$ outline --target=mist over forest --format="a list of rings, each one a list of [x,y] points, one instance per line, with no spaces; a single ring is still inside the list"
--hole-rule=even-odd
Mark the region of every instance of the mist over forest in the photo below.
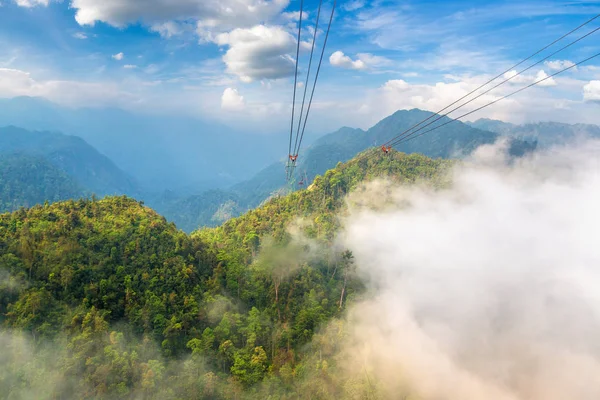
[[[518,2],[333,0],[0,0],[0,400],[305,400],[600,400],[600,111],[599,4],[587,1],[522,0]]]

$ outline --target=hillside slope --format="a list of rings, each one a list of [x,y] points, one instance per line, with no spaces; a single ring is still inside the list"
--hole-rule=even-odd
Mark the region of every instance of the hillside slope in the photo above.
[[[0,129],[0,157],[16,152],[33,156],[42,157],[74,179],[80,186],[98,195],[117,194],[136,194],[138,189],[134,180],[121,170],[110,160],[88,144],[82,138],[51,132],[30,131],[16,127],[8,126]]]
[[[409,183],[422,179],[443,185],[448,162],[394,152],[387,158],[373,151],[318,177],[310,188],[282,197],[275,197],[261,207],[218,228],[201,230],[189,237],[139,202],[122,197],[64,202],[0,215],[0,318],[7,329],[29,333],[35,345],[36,374],[29,373],[32,364],[18,356],[18,351],[4,355],[0,379],[0,390],[16,398],[25,393],[47,397],[81,397],[169,399],[183,398],[258,399],[270,395],[279,398],[338,398],[343,388],[334,386],[325,375],[312,379],[314,367],[304,349],[320,326],[343,312],[345,304],[361,293],[362,284],[349,275],[352,267],[352,254],[327,250],[338,224],[336,214],[344,208],[343,196],[366,180],[388,176],[393,180]],[[299,217],[305,217],[304,234],[323,247],[318,251],[306,252],[306,242],[288,234],[287,227]],[[12,348],[19,349],[19,336],[1,339]],[[59,370],[62,380],[48,379]],[[43,342],[51,341],[51,349],[44,350]]]
[[[83,197],[87,194],[83,188],[64,172],[42,157],[22,154],[11,154],[4,156],[0,156],[0,212],[13,211],[21,207],[30,207],[36,204],[41,204],[46,201],[53,202],[75,198]]]
[[[302,151],[296,171],[296,183],[306,174],[309,183],[318,175],[322,175],[328,170],[335,167],[337,163],[348,161],[364,150],[379,146],[433,114],[422,110],[415,109],[399,111],[381,121],[367,131],[346,127],[318,139],[311,145]],[[397,150],[406,153],[415,153],[434,158],[460,158],[469,154],[480,145],[492,143],[498,139],[498,134],[474,128],[460,122],[455,122],[421,137],[398,146]],[[232,186],[228,191],[238,197],[234,209],[241,211],[254,208],[273,195],[282,191],[289,191],[285,178],[285,162],[279,162],[269,166],[250,179]],[[215,226],[215,222],[205,218],[188,220],[181,226],[187,227],[200,223],[195,226]],[[222,204],[213,204],[206,197],[203,202],[198,204],[198,208],[218,209]],[[450,119],[444,117],[434,125],[442,124]],[[171,214],[167,212],[166,216],[171,219]],[[294,191],[299,186],[294,185]]]

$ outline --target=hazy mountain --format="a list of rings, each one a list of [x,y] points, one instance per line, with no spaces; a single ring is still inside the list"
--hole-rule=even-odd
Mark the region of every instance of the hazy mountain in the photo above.
[[[233,217],[240,215],[245,209],[240,208],[240,200],[238,196],[231,191],[217,190],[210,190],[202,194],[181,198],[173,198],[166,193],[163,198],[154,200],[147,200],[148,204],[161,214],[168,216],[168,219],[176,224],[178,228],[188,232],[195,230],[203,226],[215,226],[220,224]]]
[[[0,212],[13,211],[21,207],[28,207],[48,201],[53,202],[86,196],[85,190],[71,177],[43,157],[23,154],[0,155]]]
[[[208,158],[195,160],[204,167],[198,169],[185,166],[191,157],[182,157],[179,167],[174,168],[172,163],[162,163],[162,156],[169,147],[161,138],[160,129],[152,131],[150,135],[155,135],[149,150],[141,149],[130,156],[140,160],[140,165],[149,165],[145,173],[165,180],[179,168],[188,171],[198,171],[198,176],[209,177],[212,170],[215,182],[207,183],[206,187],[230,187],[217,190],[202,191],[200,184],[193,185],[188,178],[183,179],[176,190],[165,191],[155,190],[139,190],[131,180],[106,157],[101,155],[81,138],[54,133],[29,132],[18,128],[5,128],[6,133],[0,139],[1,151],[23,151],[43,156],[86,188],[99,194],[130,194],[135,192],[136,196],[177,224],[182,229],[189,231],[201,226],[214,226],[249,209],[256,207],[274,194],[297,189],[299,185],[288,186],[285,179],[285,165],[283,161],[271,164],[250,178],[234,185],[229,184],[231,176],[221,178],[207,162]],[[309,183],[316,176],[350,159],[363,150],[380,145],[431,115],[431,113],[415,109],[408,111],[399,111],[381,121],[367,131],[345,127],[333,133],[323,136],[301,152],[296,173],[297,181],[306,175]],[[396,147],[399,151],[407,153],[420,153],[433,158],[454,158],[464,156],[480,145],[494,142],[500,134],[474,128],[460,122],[456,122]],[[133,145],[135,135],[130,135],[113,151],[118,153]],[[80,113],[92,112],[87,121],[91,121],[107,110],[79,110]],[[518,155],[530,150],[536,146],[522,145],[510,150]],[[109,112],[124,114],[120,121],[126,120],[130,115],[119,110]],[[224,151],[223,161],[233,156],[233,152]],[[188,156],[194,152],[195,148],[186,148]],[[28,103],[33,99],[21,98],[21,102]],[[212,157],[221,153],[213,148]],[[254,158],[260,153],[248,151]],[[194,140],[189,138],[180,143],[189,143]],[[156,184],[153,189],[161,188],[162,184]],[[48,107],[55,107],[52,103],[44,104]],[[182,186],[184,181],[190,184],[186,187]],[[117,156],[128,158],[126,153]],[[445,118],[436,125],[449,120]],[[43,118],[55,115],[50,113]],[[16,100],[12,105],[19,104]]]
[[[535,139],[540,147],[546,147],[563,144],[575,140],[579,140],[587,138],[600,138],[600,127],[595,125],[581,124],[569,124],[554,122],[546,122],[532,123],[521,125],[515,125],[496,120],[485,119],[481,119],[468,124],[474,127],[491,131],[503,135],[531,141]]]
[[[515,129],[518,126],[511,123],[504,122],[499,120],[495,120],[484,118],[478,120],[474,122],[466,122],[466,124],[476,128],[493,132],[504,135]]]
[[[334,168],[338,163],[350,160],[360,152],[371,147],[379,146],[433,114],[430,112],[415,109],[399,111],[381,121],[367,131],[346,127],[321,137],[301,152],[296,173],[297,182],[306,174],[310,183],[315,176],[324,174],[328,170]],[[459,158],[468,154],[480,145],[494,142],[500,136],[496,133],[480,130],[458,121],[396,147],[397,150],[406,153],[418,153],[434,158]],[[270,165],[248,180],[230,187],[228,191],[237,198],[227,198],[228,205],[236,204],[233,209],[240,213],[244,210],[254,208],[281,189],[286,190],[285,169],[285,161]],[[223,203],[215,204],[211,201],[219,201],[219,197],[203,196],[184,201],[194,202],[196,208],[193,214],[209,216],[210,212],[199,212],[200,208],[205,207],[210,210],[218,209]],[[198,221],[200,223],[195,227],[217,225],[212,219],[204,219],[185,222],[186,229]],[[517,154],[529,150],[527,146],[517,146],[513,152]],[[169,219],[177,221],[168,208],[164,208],[164,215]],[[432,126],[440,125],[450,119],[445,117]],[[298,189],[297,184],[291,189]]]
[[[100,153],[82,139],[78,137],[49,132],[31,131],[10,126],[11,127],[0,128],[0,158],[16,153],[42,158],[62,171],[75,181],[79,186],[99,195],[116,194],[138,194],[138,189],[134,179],[121,170],[108,158]]]
[[[381,121],[367,131],[346,127],[318,139],[300,154],[296,175],[298,181],[305,172],[310,182],[315,177],[336,166],[338,162],[348,161],[360,152],[371,147],[380,146],[433,114],[422,110],[414,109],[399,111]],[[471,153],[474,149],[483,144],[493,143],[499,135],[495,133],[471,127],[461,122],[455,122],[395,147],[398,151],[406,153],[418,153],[433,158],[459,158]],[[261,172],[257,177],[271,178],[271,184],[262,183],[264,189],[271,189],[281,187],[280,183],[285,181],[284,166],[282,162],[277,168],[271,166]],[[258,187],[252,179],[248,184],[244,183],[236,185],[233,189],[241,187]],[[440,125],[450,119],[445,117],[432,126]],[[264,190],[261,197],[266,198]],[[281,171],[275,175],[275,170]]]
[[[168,117],[153,115],[139,115],[115,108],[73,109],[62,107],[40,98],[19,97],[11,99],[0,99],[0,126],[13,125],[28,129],[58,131],[83,138],[122,169],[133,176],[149,190],[171,189],[196,194],[208,188],[225,187],[249,178],[281,156],[282,150],[287,148],[287,135],[274,136],[245,132],[237,132],[222,125],[185,117]]]

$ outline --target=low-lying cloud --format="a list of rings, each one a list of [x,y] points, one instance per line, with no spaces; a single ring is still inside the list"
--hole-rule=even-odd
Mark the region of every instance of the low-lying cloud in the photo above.
[[[481,147],[467,163],[455,170],[453,188],[436,191],[413,187],[392,190],[389,196],[398,207],[376,212],[368,207],[354,208],[345,222],[345,232],[340,241],[354,252],[359,270],[368,281],[373,292],[372,298],[353,307],[349,313],[350,336],[346,345],[350,371],[369,371],[386,398],[414,395],[423,400],[455,399],[468,400],[528,400],[597,399],[600,395],[600,250],[598,243],[600,220],[600,142],[589,142],[569,148],[557,148],[508,164],[498,146]],[[380,200],[380,191],[367,191],[362,195]]]

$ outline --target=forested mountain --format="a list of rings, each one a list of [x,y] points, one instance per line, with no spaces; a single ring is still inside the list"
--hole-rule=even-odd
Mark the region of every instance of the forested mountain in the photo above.
[[[363,150],[383,144],[434,114],[430,112],[417,109],[401,110],[384,119],[366,131],[344,127],[336,132],[326,135],[319,139],[305,151],[305,155],[299,159],[298,168],[299,173],[306,172],[310,180],[316,176],[335,166],[340,161],[347,161]],[[397,150],[408,154],[417,153],[433,158],[460,158],[471,153],[478,146],[495,142],[499,134],[474,128],[458,121],[397,146]],[[448,121],[449,117],[444,117],[430,127],[440,125]]]
[[[43,158],[69,176],[81,187],[100,196],[110,194],[137,194],[138,190],[135,180],[121,170],[105,156],[100,153],[81,138],[53,132],[30,131],[16,127],[8,126],[0,129],[0,159],[14,153],[19,153]],[[24,185],[31,186],[31,182],[23,182]]]
[[[23,154],[8,154],[0,157],[0,212],[13,211],[21,207],[30,207],[38,204],[42,204],[46,201],[53,202],[75,198],[85,197],[86,193],[84,189],[63,171],[42,157]]]
[[[580,140],[588,138],[600,138],[600,127],[595,125],[581,124],[569,124],[553,122],[543,122],[520,125],[509,124],[501,121],[486,119],[480,119],[469,124],[474,127],[494,132],[506,136],[537,142],[539,146],[543,148],[555,145],[561,145],[576,140]]]
[[[334,167],[337,163],[349,160],[365,149],[379,146],[418,123],[432,115],[432,113],[416,109],[399,111],[381,121],[367,131],[345,127],[333,133],[323,136],[302,152],[296,171],[296,183],[306,174],[309,183],[317,176]],[[421,137],[400,145],[396,148],[401,152],[422,154],[434,158],[458,158],[467,155],[480,145],[494,142],[500,136],[495,133],[473,128],[461,122],[455,122]],[[213,204],[211,200],[219,202],[218,198],[203,197],[203,202],[197,202],[198,197],[183,202],[195,202],[197,210],[204,208],[214,210],[227,203],[232,210],[242,211],[256,207],[275,193],[288,190],[285,178],[285,163],[281,162],[272,164],[247,181],[239,183],[229,189],[230,194],[225,203]],[[192,217],[173,219],[180,226],[187,228],[193,226],[217,226],[210,212],[195,211]],[[157,209],[162,210],[167,218],[172,218],[169,210],[158,205]],[[449,121],[445,116],[433,126]],[[199,219],[195,217],[200,214],[205,216]],[[293,190],[299,187],[294,184]]]
[[[234,192],[221,190],[210,190],[201,194],[182,198],[166,196],[160,199],[156,199],[150,202],[154,208],[163,215],[167,216],[169,220],[175,223],[178,228],[187,232],[191,232],[203,226],[215,226],[220,224],[233,217],[240,215],[245,210],[240,208],[240,199]]]
[[[394,152],[387,157],[376,151],[371,151],[316,178],[311,187],[284,197],[274,197],[263,206],[217,228],[200,230],[189,236],[140,203],[124,197],[63,202],[0,215],[0,317],[5,330],[0,337],[4,350],[0,356],[0,391],[10,398],[53,398],[238,399],[363,398],[370,389],[366,381],[346,382],[335,357],[335,338],[322,335],[315,342],[312,337],[325,322],[343,314],[347,303],[361,294],[363,284],[352,275],[353,256],[343,249],[333,250],[331,244],[338,225],[337,214],[343,211],[345,195],[366,180],[387,176],[399,182],[429,181],[432,186],[445,186],[448,162]],[[288,229],[299,216],[305,219],[294,234]]]
[[[285,165],[281,162],[271,164],[250,179],[236,184],[226,189],[202,191],[203,185],[157,194],[160,183],[150,191],[140,189],[131,178],[80,138],[55,133],[27,131],[12,127],[0,129],[0,152],[20,151],[43,156],[74,179],[83,188],[98,195],[111,194],[134,194],[188,233],[201,226],[215,226],[228,219],[257,206],[273,195],[290,189],[285,180]],[[345,127],[336,132],[323,136],[303,152],[296,170],[297,182],[306,175],[309,183],[316,176],[332,168],[340,161],[347,161],[363,150],[383,143],[433,114],[421,110],[397,111],[367,131]],[[418,153],[433,157],[454,158],[467,154],[479,145],[496,141],[498,134],[472,128],[460,122],[456,122],[398,147],[409,153]],[[158,178],[170,168],[161,161],[144,171]],[[42,120],[61,115],[50,102],[44,105],[51,110],[46,115],[42,113]],[[21,98],[23,108],[36,99]],[[146,153],[133,151],[136,158]],[[220,186],[226,186],[227,178],[223,178]],[[161,159],[158,155],[151,155],[154,161]],[[20,103],[13,99],[13,108]],[[258,155],[249,150],[251,158]],[[290,187],[295,190],[300,186],[294,184]],[[11,204],[17,206],[19,202],[12,200]],[[210,170],[211,166],[206,164],[205,169]],[[43,198],[40,192],[36,198]],[[229,152],[225,158],[232,156]]]

